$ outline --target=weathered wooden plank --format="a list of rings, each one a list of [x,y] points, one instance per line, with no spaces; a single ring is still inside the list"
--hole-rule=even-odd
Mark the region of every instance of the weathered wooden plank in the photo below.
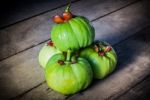
[[[1,14],[0,19],[0,28],[5,27],[11,24],[13,24],[19,21],[25,20],[26,19],[37,15],[41,13],[43,13],[56,8],[59,7],[60,7],[68,3],[68,0],[43,0],[45,1],[41,0],[28,0],[30,1],[25,0],[19,1],[21,0],[16,0],[11,2],[10,0],[8,5],[8,0],[6,0],[6,3],[5,0],[2,1],[4,2],[0,2],[1,3],[0,6],[3,8],[1,9],[0,10]],[[72,0],[70,1],[74,1],[76,0]],[[9,9],[7,8],[11,8],[11,10]]]
[[[8,58],[10,59],[5,60],[2,62],[0,62],[0,96],[1,99],[4,100],[10,99],[12,97],[16,96],[21,93],[26,91],[26,90],[30,89],[39,84],[43,81],[44,81],[44,75],[43,71],[41,67],[39,67],[37,56],[38,56],[39,49],[40,49],[42,45],[41,45],[34,48],[30,49],[26,52],[21,53],[15,56]]]
[[[43,83],[43,84],[39,86],[39,87],[32,90],[32,92],[30,92],[22,96],[12,99],[13,100],[63,100],[68,96],[62,95],[64,94],[57,93],[51,89],[47,87],[47,84]]]
[[[142,82],[137,85],[133,88],[128,91],[126,91],[128,92],[116,99],[117,100],[150,100],[150,86],[149,88],[150,84],[150,77],[147,78]]]
[[[150,42],[150,36],[149,31],[150,33],[150,27],[149,30],[146,32],[141,32],[135,37],[133,37],[128,40],[126,40],[119,44],[115,46],[115,47],[117,51],[119,63],[118,61],[118,70],[111,75],[105,79],[101,81],[100,80],[96,82],[89,88],[81,93],[80,93],[69,98],[68,100],[113,100],[128,90],[143,79],[145,78],[145,76],[149,75],[150,71],[150,56],[149,51],[150,53],[150,46],[149,48]],[[131,99],[125,99],[128,100],[133,100]]]
[[[13,55],[26,49],[39,44],[40,43],[46,40],[48,40],[49,36],[49,30],[50,30],[53,23],[50,19],[53,16],[60,13],[64,10],[64,7],[60,8],[62,9],[57,9],[30,19],[19,23],[4,29],[0,30],[0,53],[0,60],[1,60],[8,57]],[[109,13],[128,5],[136,1],[137,0],[92,0],[92,3],[91,0],[82,0],[82,1],[74,3],[72,6],[72,11],[76,14],[82,15],[85,16],[91,20],[93,20],[99,17],[101,17],[108,14]],[[140,15],[141,17],[144,15]],[[116,3],[113,3],[114,2]],[[103,30],[104,32],[104,29]]]
[[[147,9],[143,6],[145,5],[140,3],[142,2],[136,2],[138,3],[129,6],[115,13],[112,13],[112,14],[101,19],[99,19],[95,22],[93,22],[93,24],[96,30],[95,29],[96,33],[95,39],[98,40],[106,40],[111,43],[116,43],[124,38],[128,37],[128,36],[133,34],[137,32],[142,29],[142,28],[147,26],[150,25],[150,18],[147,12]]]
[[[145,77],[145,75],[149,74],[150,70],[150,61],[149,63],[150,57],[149,56],[150,49],[149,44],[150,46],[150,37],[149,33],[150,31],[150,27],[149,30],[146,32],[140,32],[139,35],[134,38],[133,37],[129,39],[128,39],[122,43],[115,46],[115,48],[117,51],[119,62],[118,67],[119,67],[117,71],[107,78],[101,81],[99,80],[92,84],[92,86],[85,91],[69,98],[69,100],[75,99],[80,100],[98,100],[113,99],[124,92],[139,81]],[[49,90],[53,92],[52,93],[47,91],[48,86],[47,88],[46,82],[45,84],[43,84],[39,87],[32,90],[24,95],[17,98],[14,100],[44,100],[48,99],[53,100],[57,99],[60,100],[66,99],[66,96],[60,94],[53,91],[51,89]],[[38,94],[44,95],[42,97],[39,95]],[[55,93],[54,94],[54,95],[51,94]],[[127,99],[125,100],[130,100],[128,99]]]
[[[104,40],[108,40],[108,42],[109,40],[111,44],[111,41],[108,39],[112,36],[114,35],[108,35],[109,33],[108,31],[110,31],[110,32],[113,31],[111,27],[110,29],[108,28],[107,27],[107,32],[105,32],[105,35],[102,34],[102,36],[103,36],[107,35],[107,38],[106,39],[103,37],[99,37],[102,39],[104,38]],[[126,36],[122,37],[120,37],[113,40],[115,41],[112,41],[112,45],[113,44],[118,42],[119,40],[124,38]],[[124,34],[127,36],[132,34],[132,31],[133,33],[137,31],[133,30],[129,31],[131,32],[126,32],[129,30],[122,32],[124,33],[128,33],[128,34]],[[114,32],[114,34],[118,34],[118,35],[122,33],[119,32]],[[108,26],[109,24],[110,21],[107,22],[109,23],[107,23],[106,19],[105,22],[106,22]],[[126,23],[126,25],[125,25],[125,22],[124,25],[125,26],[130,25],[128,24],[130,23]],[[135,16],[135,13],[133,12],[130,12],[131,15],[133,13]],[[129,8],[131,9],[134,9],[135,5],[134,7]],[[113,15],[112,18],[113,20],[113,16],[117,14],[111,14]],[[131,11],[128,9],[127,9],[125,10],[127,11]],[[126,18],[128,17],[123,15],[121,16],[124,16]],[[94,23],[97,23],[102,24],[98,22],[100,21]],[[124,12],[126,11],[122,11],[121,12],[121,13]],[[136,8],[136,10],[140,10],[138,9]],[[118,15],[120,14],[118,13],[117,13]],[[98,29],[97,27],[96,30]],[[105,19],[104,17],[103,19]],[[102,20],[101,18],[100,20]],[[106,16],[106,18],[107,18],[107,17]],[[131,18],[131,17],[130,16],[130,18]],[[134,17],[134,18],[135,18],[136,17]],[[138,18],[139,18],[139,17],[138,16]],[[120,21],[119,20],[119,22],[120,22]],[[99,26],[100,26],[100,25],[99,24]],[[118,29],[117,28],[117,30],[118,30]],[[129,33],[130,33],[131,34],[129,34]]]
[[[0,93],[0,97],[4,100],[8,98],[11,98],[23,93],[36,86],[45,80],[43,71],[39,66],[37,59],[38,53],[43,44],[37,46],[18,54],[0,62],[0,74],[1,72],[0,79],[1,79],[0,82],[1,83],[0,87],[3,91],[4,92]],[[126,37],[135,33],[136,31],[141,29],[147,25],[148,21],[148,20],[144,14],[139,14],[138,10],[139,11],[145,11],[141,5],[139,1],[138,3],[131,5],[128,7],[118,11],[110,15],[93,22],[93,24],[96,28],[96,34],[97,38],[108,41],[113,44],[118,42],[125,38]],[[140,23],[136,23],[133,25],[131,25],[131,22],[129,22],[133,20],[136,20]],[[100,27],[106,29],[106,30],[101,31],[101,32],[99,35],[98,31]],[[127,26],[128,26],[130,30],[127,30],[129,29],[124,27]],[[118,15],[117,20],[113,20],[116,19],[116,15]],[[120,28],[117,27],[119,23],[120,27]],[[111,23],[115,23],[112,27],[112,24]],[[129,19],[125,21],[123,21],[126,19]],[[120,37],[118,39],[118,36],[122,36]],[[112,38],[111,36],[113,36],[113,40]],[[125,14],[128,13],[127,15]],[[136,17],[131,17],[134,16]],[[109,19],[111,18],[112,20]],[[120,19],[125,19],[123,20]],[[10,83],[11,81],[11,85]]]

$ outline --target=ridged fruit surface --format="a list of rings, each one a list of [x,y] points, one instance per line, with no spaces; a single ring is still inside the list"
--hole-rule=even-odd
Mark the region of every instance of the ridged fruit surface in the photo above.
[[[76,93],[88,87],[90,84],[92,80],[93,76],[92,70],[90,65],[85,59],[81,58],[77,58],[76,62],[69,61],[65,61],[65,58],[63,54],[56,54],[51,58],[46,66],[45,73],[46,80],[49,87],[56,91],[66,95],[68,95]]]
[[[95,43],[89,47],[86,48],[81,51],[80,56],[83,57],[88,60],[91,65],[93,71],[94,77],[94,78],[101,79],[105,77],[109,74],[115,69],[117,62],[117,56],[114,50],[108,43],[100,41],[99,41]]]
[[[85,17],[77,16],[73,18],[72,18],[69,20],[63,23],[55,24],[52,29],[51,32],[51,38],[52,40],[55,44],[58,49],[62,51],[67,51],[69,49],[73,51],[77,50],[83,47],[85,47],[89,45],[93,42],[95,35],[95,31],[94,29],[90,23]]]
[[[57,49],[56,48],[55,46],[51,46],[47,44],[45,44],[42,48],[39,53],[39,58],[38,56],[39,60],[39,64],[40,64],[42,68],[45,68],[48,61],[52,56],[56,54],[60,53],[62,52]]]

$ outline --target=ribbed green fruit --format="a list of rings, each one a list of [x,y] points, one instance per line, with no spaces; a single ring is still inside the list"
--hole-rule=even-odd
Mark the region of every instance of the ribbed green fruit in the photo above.
[[[91,26],[89,21],[85,18],[80,16],[77,16],[63,23],[57,24],[54,25],[51,31],[51,38],[52,40],[55,44],[58,49],[62,51],[67,51],[68,49],[73,50],[71,51],[77,50],[83,47],[85,47],[89,45],[93,42],[95,35],[95,31],[93,27]]]
[[[84,89],[88,87],[92,80],[93,76],[92,70],[90,65],[85,59],[81,58],[77,58],[76,62],[72,63],[74,62],[69,61],[65,61],[65,58],[63,54],[56,54],[51,58],[46,66],[45,71],[45,75],[48,86],[54,90],[63,94],[68,95],[76,93],[79,91]]]
[[[80,56],[86,58],[89,62],[91,64],[94,76],[94,78],[101,79],[105,77],[109,74],[115,69],[117,62],[117,56],[114,50],[108,43],[100,41],[99,41],[95,43],[91,46],[86,48],[81,51]]]
[[[60,53],[62,52],[57,49],[56,48],[55,46],[51,46],[47,44],[45,44],[42,48],[39,53],[39,63],[43,69],[44,68],[45,68],[48,61],[52,56],[56,54]]]

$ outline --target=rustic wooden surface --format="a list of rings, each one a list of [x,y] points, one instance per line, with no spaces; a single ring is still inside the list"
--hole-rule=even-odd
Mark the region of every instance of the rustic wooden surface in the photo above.
[[[143,84],[148,84],[148,81],[142,81],[149,75],[150,71],[150,46],[149,48],[150,42],[150,13],[148,10],[148,0],[89,0],[78,0],[72,4],[72,11],[76,14],[86,16],[92,23],[95,28],[96,32],[96,40],[98,39],[107,41],[112,44],[115,48],[117,52],[119,60],[118,65],[118,69],[110,76],[103,80],[95,80],[93,84],[86,90],[72,96],[65,96],[54,91],[48,88],[45,82],[44,73],[41,67],[40,67],[37,59],[39,51],[49,38],[49,31],[54,23],[49,19],[54,15],[60,13],[64,10],[63,6],[53,10],[44,13],[15,24],[0,30],[0,61],[0,99],[5,100],[11,99],[16,100],[62,100],[66,99],[73,100],[95,100],[116,99],[125,100],[128,98],[132,100],[132,95],[136,95],[131,92],[136,91],[138,96],[139,96],[144,100],[144,98],[139,95],[144,95],[135,87],[139,88],[143,86]],[[140,91],[148,91],[144,89]]]
[[[41,0],[15,0],[12,1],[6,0],[10,2],[9,3],[4,0],[2,0],[0,3],[1,8],[0,10],[1,14],[0,19],[0,28],[2,28],[12,25],[21,21],[24,20],[28,19],[32,17],[37,16],[40,14],[50,11],[63,6],[64,5],[68,3],[68,0],[57,0],[57,2],[54,0],[43,0],[45,1]],[[70,0],[73,2],[75,2],[75,0]],[[5,2],[2,2],[3,1]]]
[[[113,100],[115,99],[126,91],[131,88],[139,82],[145,78],[145,76],[149,75],[150,73],[150,56],[149,51],[150,53],[150,46],[149,48],[150,42],[150,36],[149,31],[150,33],[150,28],[148,30],[139,32],[135,37],[134,35],[115,46],[118,56],[118,61],[119,59],[118,66],[118,70],[111,75],[105,79],[101,81],[97,81],[90,88],[83,92],[78,94],[68,98],[70,99],[68,100],[105,100],[105,99],[109,100]],[[126,99],[129,100],[131,99]]]
[[[148,32],[144,33],[146,31],[139,32],[137,36],[136,37],[132,36],[132,37],[114,46],[117,51],[118,56],[119,55],[118,60],[119,58],[118,69],[114,73],[105,79],[101,81],[102,80],[95,80],[95,81],[91,86],[91,87],[84,91],[78,94],[68,98],[70,100],[97,100],[114,99],[123,93],[142,80],[146,76],[150,73],[150,61],[149,63],[150,58],[147,54],[150,50],[149,46],[150,42],[146,42],[150,40],[150,34],[149,36],[150,29]],[[42,83],[39,87],[34,89],[29,92],[24,94],[24,95],[17,97],[15,100],[40,100],[46,100],[50,99],[55,100],[66,99],[67,97],[62,95],[58,93],[56,93],[55,92],[55,96],[52,96],[54,93],[51,89],[47,90],[48,88],[46,85],[46,83]],[[139,48],[142,44],[143,48]],[[130,53],[127,52],[132,52],[132,56]],[[145,50],[145,52],[142,51]],[[135,61],[134,62],[134,63],[131,62]],[[129,60],[124,60],[127,59]],[[142,68],[141,66],[142,64]]]
[[[53,23],[51,19],[54,15],[61,13],[65,8],[66,7],[61,7],[61,8],[48,12],[38,16],[34,17],[30,19],[0,30],[0,43],[1,47],[0,52],[0,60],[4,60],[3,59],[8,57],[13,56],[13,55],[28,49],[37,45],[49,39],[49,32]],[[101,2],[98,0],[93,0],[90,2],[91,0],[81,0],[83,1],[75,2],[72,6],[72,11],[76,14],[86,16],[90,21],[95,20],[106,15],[130,4],[136,1],[134,0],[120,0],[114,4],[112,3],[116,1],[117,0],[109,0],[111,1],[105,0],[100,0],[103,2]],[[140,15],[136,13],[138,16],[141,20],[146,20],[142,18],[146,16],[144,14]],[[141,11],[143,14],[144,9],[142,7]],[[89,7],[90,5],[90,9],[86,9]]]
[[[124,94],[117,98],[117,100],[150,100],[150,86],[149,88],[150,82],[150,75],[147,77],[141,82],[128,91]]]

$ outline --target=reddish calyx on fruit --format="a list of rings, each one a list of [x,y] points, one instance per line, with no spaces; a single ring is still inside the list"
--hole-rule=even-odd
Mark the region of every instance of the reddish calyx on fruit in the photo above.
[[[58,23],[63,23],[64,21],[63,17],[62,17],[58,15],[57,15],[53,17],[53,20],[54,22],[60,24]]]
[[[50,41],[46,44],[49,46],[54,46],[54,43],[51,41]]]
[[[66,8],[64,14],[63,12],[63,16],[57,15],[53,17],[53,21],[58,24],[63,23],[66,21],[70,20],[73,16],[73,15],[70,11],[70,3]]]
[[[99,56],[104,56],[105,54],[105,52],[99,52],[99,54],[98,52]]]
[[[94,46],[94,51],[98,53],[99,56],[104,56],[105,54],[106,53],[112,50],[112,48],[113,47],[109,46],[104,47],[104,45],[100,45],[96,44]],[[103,50],[103,48],[104,48],[104,49]]]
[[[111,46],[107,46],[104,50],[105,53],[111,51],[112,47],[111,49]]]
[[[73,16],[71,12],[64,12],[63,15],[64,20],[66,21],[70,20]]]
[[[58,62],[60,65],[64,65],[65,64],[63,60],[58,60]]]
[[[70,20],[73,16],[73,15],[70,11],[70,5],[71,7],[70,3],[66,8],[64,14],[63,12],[63,17],[65,21],[66,21]]]

